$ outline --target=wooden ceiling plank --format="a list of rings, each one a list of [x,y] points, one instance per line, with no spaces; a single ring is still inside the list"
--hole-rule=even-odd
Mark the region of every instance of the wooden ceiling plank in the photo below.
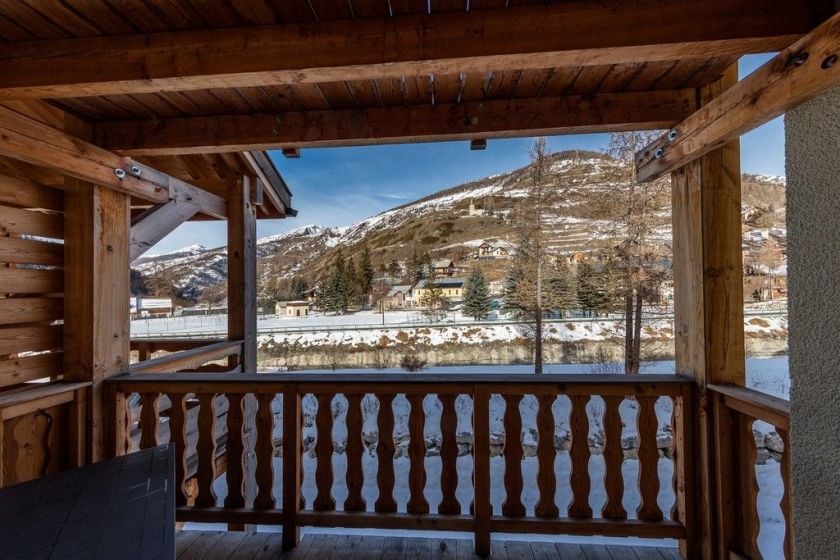
[[[20,26],[13,21],[9,19],[2,14],[0,14],[0,38],[5,41],[21,41],[35,38],[35,36],[28,32],[25,28]]]
[[[75,12],[88,21],[100,32],[97,34],[112,35],[123,35],[139,33],[149,30],[140,24],[132,17],[127,17],[123,14],[118,13],[110,4],[101,0],[75,0],[70,4]]]
[[[349,0],[349,2],[355,18],[384,17],[389,16],[390,12],[388,0]]]
[[[144,2],[139,2],[135,0],[104,0],[104,3],[108,5],[118,16],[131,22],[142,33],[153,33],[166,31],[170,29],[169,25],[161,15]],[[110,36],[113,33],[105,33]]]
[[[693,0],[669,0],[651,18],[652,2],[623,2],[609,8],[580,0],[562,3],[491,10],[477,10],[286,25],[213,29],[142,35],[12,43],[0,53],[0,98],[27,97],[69,97],[130,93],[270,85],[281,83],[322,82],[447,73],[538,69],[559,66],[610,64],[732,56],[780,49],[811,29],[829,14],[830,0],[795,3],[784,0],[712,0],[700,3]],[[180,24],[198,25],[181,5],[166,1],[157,7],[174,13]],[[606,17],[612,25],[603,26]]]
[[[40,39],[54,39],[71,37],[72,35],[23,2],[8,2],[3,7],[3,14],[19,26],[25,29],[34,36]]]
[[[813,31],[783,51],[770,61],[675,126],[672,131],[641,151],[637,156],[637,177],[649,182],[712,151],[827,90],[840,84],[840,17],[838,13]]]
[[[80,37],[97,36],[102,34],[102,29],[93,24],[62,2],[58,0],[22,0],[35,11],[54,25],[66,31],[69,35]]]
[[[355,16],[348,1],[341,2],[337,2],[330,0],[310,0],[313,12],[318,21],[323,21],[343,19],[351,19]]]
[[[183,119],[101,123],[96,125],[96,142],[125,154],[169,155],[193,153],[272,149],[282,147],[335,146],[485,137],[524,136],[539,133],[583,132],[633,128],[661,128],[679,121],[694,109],[694,89],[677,91],[606,94],[529,99],[489,100],[468,103],[318,111],[254,115],[235,115]]]
[[[236,11],[238,17],[248,24],[261,25],[267,25],[277,23],[278,21],[277,15],[268,0],[229,0],[231,8]]]

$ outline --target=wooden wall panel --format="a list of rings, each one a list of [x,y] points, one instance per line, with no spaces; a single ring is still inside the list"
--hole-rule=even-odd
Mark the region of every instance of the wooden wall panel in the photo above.
[[[61,349],[63,345],[64,289],[63,192],[36,182],[40,175],[24,167],[15,170],[0,168],[0,391],[40,378],[58,378],[61,374]],[[31,355],[34,351],[42,354]]]

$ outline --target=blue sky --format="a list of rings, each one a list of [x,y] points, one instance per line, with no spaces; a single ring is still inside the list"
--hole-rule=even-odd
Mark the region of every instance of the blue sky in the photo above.
[[[352,224],[387,209],[454,185],[521,167],[528,162],[528,147],[533,140],[525,138],[490,140],[485,151],[470,151],[468,142],[453,142],[345,148],[304,149],[300,159],[287,159],[277,152],[269,153],[293,192],[293,206],[300,212],[295,219],[259,221],[258,236],[262,237],[306,225],[343,226]],[[742,137],[742,168],[744,172],[784,175],[784,128],[780,118]],[[223,245],[226,241],[225,223],[204,221],[184,224],[150,251],[156,253],[168,251],[192,244],[200,244],[210,247]],[[608,137],[604,134],[549,137],[550,148],[554,151],[569,149],[604,150]],[[770,55],[745,56],[741,61],[740,72],[743,77],[768,60]]]

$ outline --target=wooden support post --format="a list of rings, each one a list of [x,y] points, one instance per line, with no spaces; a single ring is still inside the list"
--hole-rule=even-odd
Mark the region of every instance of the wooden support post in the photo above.
[[[256,349],[256,214],[251,200],[250,179],[244,175],[232,190],[228,203],[228,339],[243,341],[243,350],[240,362],[244,372],[255,373],[257,365]]]
[[[282,535],[282,546],[285,551],[297,546],[300,538],[299,528],[297,524],[297,516],[301,502],[301,474],[302,466],[301,462],[302,444],[301,399],[295,384],[289,384],[283,394],[283,462],[282,485],[283,490],[282,507],[283,524]]]
[[[474,502],[473,506],[475,522],[474,535],[474,551],[476,555],[483,557],[491,556],[491,544],[490,521],[492,513],[492,507],[490,499],[490,482],[489,413],[489,406],[490,394],[485,386],[475,386],[473,393],[473,466]]]
[[[739,140],[735,140],[672,173],[673,240],[675,297],[676,373],[695,379],[698,385],[698,403],[694,431],[696,443],[694,453],[700,491],[696,505],[699,543],[683,542],[681,547],[688,558],[713,558],[720,535],[715,534],[714,426],[711,407],[706,399],[705,386],[710,383],[745,385],[740,203],[741,199]],[[700,103],[707,103],[737,82],[737,68],[733,65],[721,80],[698,91]]]
[[[65,193],[65,249],[64,378],[70,381],[92,381],[87,409],[88,426],[87,461],[100,461],[110,452],[114,425],[107,407],[102,382],[107,378],[127,371],[129,364],[129,264],[130,198],[126,193],[68,178]],[[68,118],[67,133],[80,137],[89,136],[89,128]]]

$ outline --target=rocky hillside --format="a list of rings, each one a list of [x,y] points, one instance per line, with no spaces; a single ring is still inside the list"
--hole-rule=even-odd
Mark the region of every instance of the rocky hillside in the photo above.
[[[458,261],[475,251],[482,242],[498,245],[516,241],[513,216],[532,186],[530,165],[507,173],[449,188],[343,228],[312,225],[258,240],[260,275],[287,277],[298,274],[313,280],[330,261],[340,246],[346,256],[355,257],[366,244],[372,252],[374,264],[406,261],[415,250],[419,253],[429,252],[433,258],[449,258]],[[621,193],[630,171],[624,164],[600,153],[580,151],[552,154],[547,174],[555,199],[549,219],[549,237],[552,250],[559,253],[589,252],[609,247],[615,238],[615,224],[622,207],[615,193]],[[133,268],[144,276],[152,293],[174,284],[185,299],[197,298],[204,290],[224,283],[227,255],[224,248],[208,249],[201,246],[192,246],[170,253],[145,256],[133,263]],[[744,215],[747,228],[784,228],[784,182],[777,178],[750,175],[744,177]],[[668,182],[658,182],[648,187],[660,211],[656,217],[655,238],[668,245],[671,237],[669,213],[670,191]],[[489,276],[502,275],[503,262],[494,269],[490,264]]]

